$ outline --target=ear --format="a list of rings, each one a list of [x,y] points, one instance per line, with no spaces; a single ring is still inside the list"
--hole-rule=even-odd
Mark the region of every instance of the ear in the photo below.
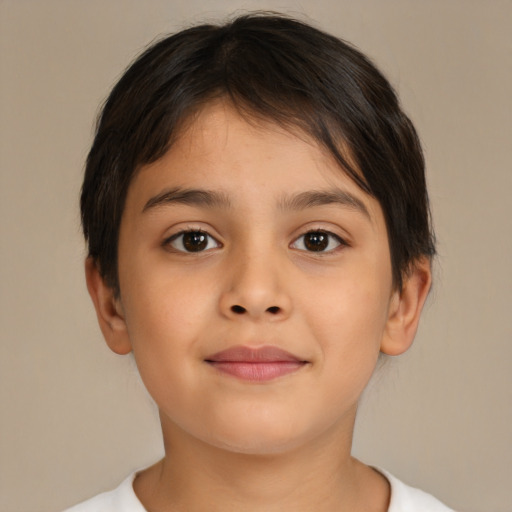
[[[132,349],[120,300],[116,298],[113,290],[105,283],[93,258],[88,257],[85,262],[85,270],[87,287],[96,311],[99,325],[107,344],[114,353],[123,355],[129,353]]]
[[[418,327],[420,316],[431,285],[431,264],[429,258],[422,258],[418,260],[405,278],[402,289],[394,292],[391,300],[388,319],[381,345],[381,352],[390,355],[399,355],[406,351],[412,344]]]

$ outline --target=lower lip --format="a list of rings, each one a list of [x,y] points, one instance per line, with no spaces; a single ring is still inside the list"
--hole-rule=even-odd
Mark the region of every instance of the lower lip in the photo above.
[[[297,371],[303,367],[305,363],[298,361],[294,361],[256,362],[243,362],[221,361],[223,362],[208,361],[209,364],[221,372],[237,377],[243,380],[261,382],[269,381]]]

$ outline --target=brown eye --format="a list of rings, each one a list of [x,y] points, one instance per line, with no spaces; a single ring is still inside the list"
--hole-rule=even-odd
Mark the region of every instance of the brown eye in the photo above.
[[[183,234],[183,245],[186,250],[190,252],[196,252],[201,251],[205,249],[208,243],[207,236],[200,232],[191,232]]]
[[[312,251],[324,251],[328,247],[329,241],[328,235],[324,233],[320,232],[311,232],[304,235],[304,244],[307,250]]]
[[[180,252],[200,252],[217,247],[220,245],[215,239],[205,232],[201,231],[186,231],[175,234],[163,244],[165,245],[169,245],[174,249]]]
[[[329,252],[344,244],[343,240],[338,236],[326,231],[311,231],[299,237],[291,246],[292,248],[310,252]]]

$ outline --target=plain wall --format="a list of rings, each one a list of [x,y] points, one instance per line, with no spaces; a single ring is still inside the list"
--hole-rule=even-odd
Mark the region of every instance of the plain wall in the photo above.
[[[512,503],[511,478],[512,234],[511,195],[512,185],[512,2],[495,0],[387,0],[244,1],[240,0],[107,0],[1,0],[0,9],[1,304],[0,393],[0,511],[55,511],[118,484],[127,473],[155,461],[162,453],[157,412],[141,387],[131,359],[110,354],[102,339],[83,279],[84,248],[79,229],[78,198],[82,171],[98,107],[126,65],[151,39],[198,21],[222,18],[238,9],[274,9],[308,18],[319,26],[350,41],[372,57],[396,87],[424,142],[439,253],[435,283],[415,344],[408,354],[386,366],[367,391],[358,421],[354,452],[367,463],[387,468],[408,483],[426,489],[455,508],[469,512],[506,512]]]

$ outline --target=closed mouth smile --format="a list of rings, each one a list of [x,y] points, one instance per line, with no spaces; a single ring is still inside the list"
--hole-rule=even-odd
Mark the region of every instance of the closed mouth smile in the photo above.
[[[221,372],[238,378],[242,380],[261,382],[269,381],[295,372],[304,367],[309,362],[303,360],[284,350],[274,346],[265,346],[254,348],[243,346],[235,346],[214,354],[206,358],[205,362],[209,364]]]

